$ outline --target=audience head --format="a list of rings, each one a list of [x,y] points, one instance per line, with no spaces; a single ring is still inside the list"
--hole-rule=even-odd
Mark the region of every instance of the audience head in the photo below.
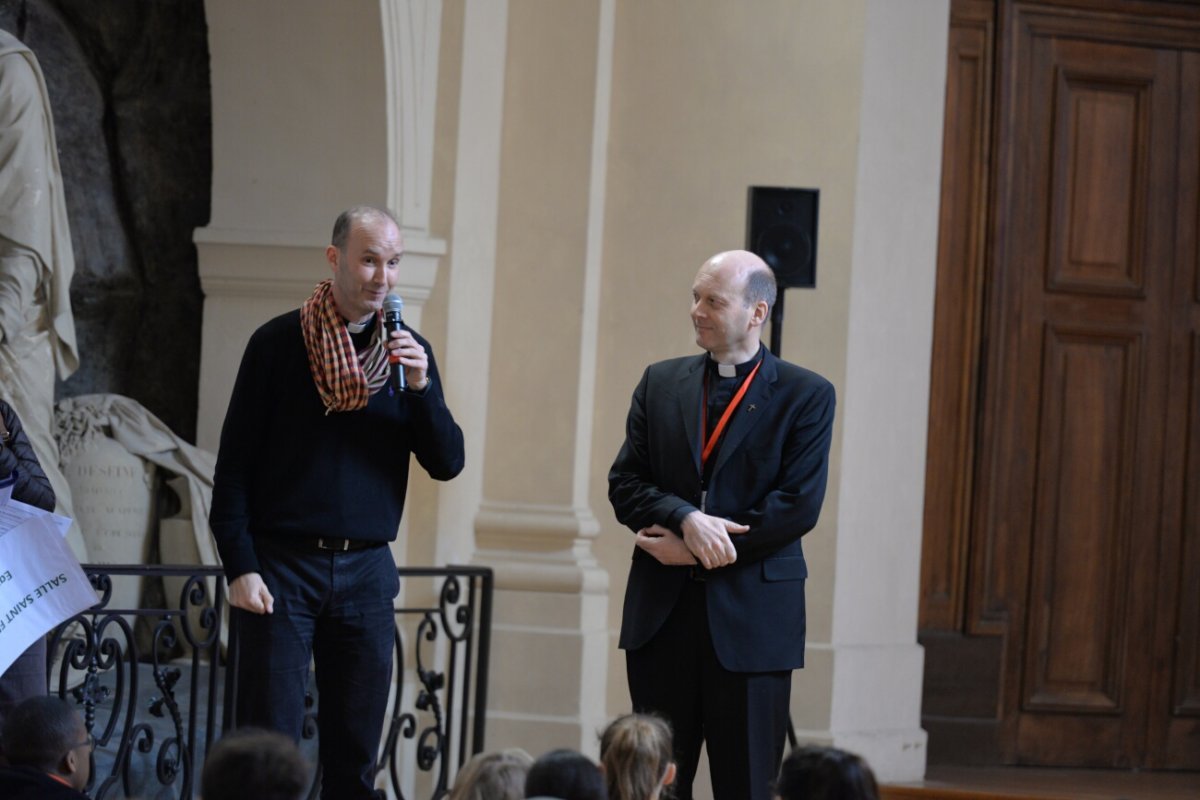
[[[0,749],[11,766],[31,767],[64,779],[73,787],[82,792],[89,780],[91,768],[91,753],[94,743],[77,711],[66,701],[56,696],[39,696],[25,700],[9,714],[0,737]]]
[[[672,760],[672,735],[668,723],[657,715],[629,714],[616,718],[602,733],[600,746],[601,762],[608,789],[608,800],[652,800],[658,797],[662,787],[671,784],[675,777],[675,765]]]
[[[447,800],[522,800],[525,796],[525,786],[526,776],[533,761],[532,757],[522,749],[515,748],[501,751],[475,754],[459,771]]]
[[[209,753],[202,772],[200,794],[203,800],[237,800],[241,798],[254,798],[258,800],[299,800],[306,792],[310,783],[309,768],[294,741],[281,733],[252,728],[242,728],[229,733],[216,743]]]
[[[878,800],[878,791],[874,775],[864,760],[855,754],[830,747],[804,746],[793,750],[784,760],[775,787],[776,796],[782,800]]]
[[[587,757],[576,751],[568,749],[557,749],[547,753],[536,760],[530,768],[525,783],[525,796],[529,798],[538,797],[556,798],[560,800],[606,800],[606,789],[603,775],[597,765]]]

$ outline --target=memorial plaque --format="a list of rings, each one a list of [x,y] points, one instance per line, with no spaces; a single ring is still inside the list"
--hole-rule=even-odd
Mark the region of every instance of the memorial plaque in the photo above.
[[[106,564],[149,564],[155,521],[155,466],[131,454],[115,440],[100,436],[91,440],[87,446],[64,463],[63,469],[72,492],[76,520],[82,531],[91,563]],[[140,581],[123,581],[114,587],[114,596],[109,606],[115,608],[138,608],[140,598]]]

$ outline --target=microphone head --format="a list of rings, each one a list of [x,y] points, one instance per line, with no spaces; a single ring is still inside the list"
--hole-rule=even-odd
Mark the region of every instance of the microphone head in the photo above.
[[[402,314],[403,303],[400,297],[394,293],[388,293],[383,300],[383,310],[386,315],[394,315],[398,317]]]

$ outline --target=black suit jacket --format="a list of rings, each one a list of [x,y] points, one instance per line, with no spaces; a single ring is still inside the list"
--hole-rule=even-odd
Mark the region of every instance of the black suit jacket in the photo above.
[[[63,784],[36,768],[23,767],[0,767],[0,798],[7,800],[88,800],[87,796],[69,786]]]
[[[749,533],[732,535],[738,556],[734,565],[707,572],[706,592],[710,629],[718,660],[728,670],[746,672],[785,670],[803,666],[805,630],[804,584],[808,571],[800,540],[817,522],[826,487],[835,398],[833,386],[820,375],[777,358],[764,348],[763,365],[730,422],[715,458],[707,494],[706,513],[749,525]],[[669,525],[701,504],[701,409],[705,354],[656,363],[647,368],[633,396],[625,441],[609,473],[609,497],[619,521],[635,532],[653,524]],[[688,579],[688,567],[666,566],[635,546],[625,599],[619,647],[635,650],[648,642],[667,618]]]

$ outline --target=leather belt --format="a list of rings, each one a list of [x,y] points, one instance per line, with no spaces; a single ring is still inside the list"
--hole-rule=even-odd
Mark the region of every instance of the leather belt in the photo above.
[[[702,566],[696,565],[688,567],[688,579],[694,582],[705,582],[707,579],[707,571]]]
[[[380,541],[329,537],[321,537],[306,536],[302,537],[289,537],[283,541],[289,542],[306,549],[313,549],[321,551],[342,552],[355,551],[384,545],[386,543]]]

